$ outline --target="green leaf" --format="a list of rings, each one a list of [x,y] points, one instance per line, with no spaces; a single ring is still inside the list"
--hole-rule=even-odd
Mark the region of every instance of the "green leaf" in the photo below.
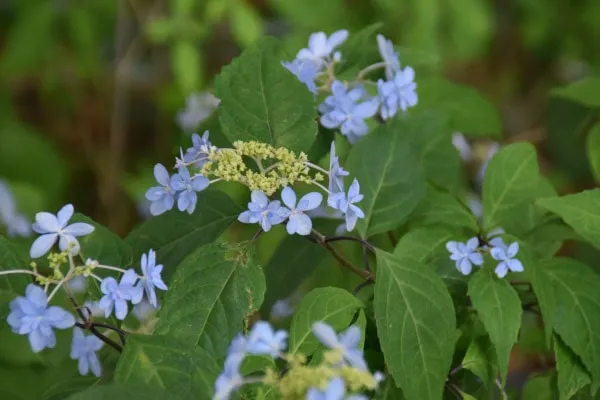
[[[29,266],[26,261],[21,258],[17,249],[7,238],[0,236],[0,271],[4,271],[18,269],[29,269]],[[31,281],[30,275],[18,274],[13,274],[9,275],[4,275],[0,276],[0,296],[4,297],[7,296],[13,297],[16,293],[20,294],[24,293],[25,288]]]
[[[231,30],[232,34],[237,43],[243,47],[247,47],[253,44],[259,37],[263,35],[264,25],[260,13],[248,3],[244,1],[236,1],[230,6]]]
[[[128,235],[126,241],[133,250],[133,254],[136,260],[150,249],[154,249],[157,253],[157,260],[166,267],[162,274],[167,280],[182,260],[194,250],[217,239],[236,219],[242,210],[226,195],[218,191],[206,191],[198,195],[198,206],[192,215],[176,210],[170,211],[147,221]]]
[[[558,374],[558,378],[559,400],[567,400],[574,396],[578,391],[591,383],[591,378],[577,357],[562,341],[559,336],[555,334],[554,349],[556,360],[556,367]]]
[[[489,269],[485,268],[476,273],[469,282],[468,293],[479,318],[483,323],[491,341],[495,345],[500,374],[502,381],[506,379],[509,357],[512,347],[516,343],[521,322],[522,311],[521,304],[518,294],[506,280],[497,279]]]
[[[175,399],[178,397],[165,390],[155,387],[141,384],[133,385],[112,384],[110,385],[105,385],[95,386],[69,397],[69,400],[122,400],[133,399],[156,400],[166,400]]]
[[[386,376],[384,382],[380,388],[377,392],[375,399],[378,400],[403,400],[405,399],[400,388],[397,387],[394,381],[390,376]]]
[[[593,189],[570,195],[560,197],[539,199],[537,202],[538,205],[558,215],[582,237],[598,248],[600,248],[600,189]]]
[[[358,311],[362,309],[363,303],[346,290],[330,287],[314,289],[303,298],[298,307],[293,318],[289,332],[289,351],[292,353],[301,353],[307,356],[312,355],[321,346],[319,342],[312,332],[312,324],[318,321],[324,322],[330,325],[338,332],[346,329],[351,323]]]
[[[551,92],[554,96],[561,97],[584,105],[588,107],[596,108],[600,107],[600,78],[594,77],[586,77],[576,82],[562,87],[554,88]]]
[[[554,306],[554,330],[571,350],[579,356],[585,366],[590,373],[595,384],[600,383],[600,318],[597,318],[600,314],[600,277],[586,265],[571,259],[561,258],[555,258],[540,265],[540,269],[548,274],[553,283],[555,299]]]
[[[451,362],[456,338],[456,326],[455,313],[451,297],[441,279],[429,268],[411,259],[398,257],[377,249],[377,274],[375,286],[374,309],[378,334],[387,366],[396,381],[401,387],[407,399],[441,399]]]
[[[551,278],[540,263],[534,263],[527,266],[527,268],[525,272],[529,278],[543,317],[546,340],[547,343],[549,346],[553,331],[555,311],[555,297],[553,284]]]
[[[82,214],[76,213],[71,222],[84,222],[92,225],[96,228],[91,234],[78,239],[81,246],[81,253],[86,259],[89,258],[96,260],[105,265],[110,265],[125,268],[133,263],[133,258],[131,249],[127,243],[122,239],[102,225],[94,221],[90,218]]]
[[[347,169],[359,180],[364,199],[359,205],[365,213],[365,217],[357,223],[358,230],[363,237],[368,237],[398,227],[415,208],[425,193],[424,171],[414,147],[412,146],[410,137],[422,128],[413,120],[396,119],[388,123],[380,126],[373,132],[357,143],[352,149],[346,163]]]
[[[420,262],[425,263],[431,259],[431,257],[441,249],[445,249],[445,244],[450,240],[456,240],[457,234],[449,227],[427,226],[412,230],[400,238],[394,250],[394,255],[399,258],[406,257],[410,257]]]
[[[485,174],[482,192],[482,198],[484,214],[483,226],[486,231],[518,221],[522,216],[515,212],[527,202],[531,200],[532,183],[538,181],[539,175],[535,148],[530,143],[516,143],[507,146],[498,152],[490,161]]]
[[[465,204],[449,192],[437,189],[429,184],[425,197],[416,209],[414,219],[420,224],[428,225],[435,224],[443,224],[455,227],[465,228],[474,233],[478,232],[479,228],[477,220]]]
[[[553,390],[553,386],[551,377],[543,375],[541,376],[536,376],[527,380],[524,386],[521,394],[521,398],[525,399],[548,400],[555,400],[555,391]]]
[[[267,289],[262,307],[267,316],[271,309],[275,301],[289,297],[299,285],[313,273],[327,254],[326,250],[305,238],[295,235],[288,235],[281,242],[265,267],[266,285]]]
[[[249,243],[234,244],[214,243],[199,248],[187,257],[181,264],[173,278],[159,314],[160,319],[156,327],[156,333],[168,335],[179,338],[190,345],[199,345],[216,358],[221,357],[225,352],[231,339],[244,329],[244,319],[259,308],[263,300],[265,285],[262,268],[255,263],[254,251]]]
[[[416,110],[430,109],[434,108],[445,110],[451,114],[453,131],[458,131],[472,137],[488,137],[501,138],[502,130],[500,117],[494,105],[473,88],[453,83],[439,76],[432,76],[423,78],[417,77],[419,100]]]
[[[485,335],[473,338],[467,349],[466,353],[462,362],[464,368],[473,372],[476,376],[480,378],[483,383],[486,387],[492,386],[495,378],[497,369],[495,364],[496,356],[494,347],[490,340],[489,336]]]
[[[596,182],[600,182],[600,123],[598,123],[593,126],[588,134],[586,141],[586,146],[588,158],[589,163]]]
[[[190,347],[189,343],[177,340],[172,337],[156,335],[151,336],[137,335],[129,335],[126,345],[115,370],[115,382],[122,384],[144,384],[166,390],[182,399],[211,399],[214,382],[221,368],[209,354],[200,347]]]
[[[219,117],[224,133],[230,141],[240,140],[245,141],[254,140],[284,147],[297,152],[309,150],[316,137],[317,131],[315,101],[311,92],[295,76],[282,66],[281,61],[285,59],[280,50],[279,42],[275,38],[264,37],[244,52],[228,66],[223,68],[215,83],[216,93],[221,100],[219,107]]]

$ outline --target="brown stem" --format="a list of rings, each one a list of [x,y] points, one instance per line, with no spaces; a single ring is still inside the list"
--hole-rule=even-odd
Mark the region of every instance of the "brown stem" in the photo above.
[[[372,252],[375,252],[375,248],[367,241],[356,237],[348,236],[335,236],[331,237],[327,237],[323,240],[328,243],[331,242],[348,240],[346,241],[353,241],[361,243],[363,246]]]
[[[325,237],[314,230],[311,234],[312,237],[316,239],[317,243],[318,243],[330,252],[337,261],[344,267],[359,276],[366,280],[374,280],[372,273],[366,270],[362,270],[354,265],[348,261],[334,248],[327,242]]]

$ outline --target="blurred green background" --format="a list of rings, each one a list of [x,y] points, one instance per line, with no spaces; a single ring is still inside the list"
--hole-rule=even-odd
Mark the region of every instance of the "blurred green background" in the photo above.
[[[404,54],[417,54],[453,81],[475,87],[497,106],[503,123],[504,141],[528,140],[538,147],[542,168],[562,194],[595,186],[585,145],[589,128],[597,121],[598,110],[550,96],[550,89],[596,73],[600,67],[600,0],[147,0],[0,0],[0,179],[7,181],[17,199],[19,208],[29,219],[39,210],[55,211],[66,202],[72,202],[78,210],[123,236],[143,218],[143,194],[152,182],[152,167],[157,161],[172,166],[175,153],[189,141],[189,133],[200,126],[201,116],[190,115],[189,95],[210,92],[215,73],[264,33],[284,39],[292,59],[297,50],[305,46],[310,32],[348,29],[353,33],[374,22],[383,22],[381,32],[400,47],[400,60]],[[561,250],[593,264],[600,255],[589,247],[577,244]],[[476,171],[492,142],[480,139],[475,144],[475,158],[469,170]],[[536,369],[539,360],[516,356],[513,368]]]

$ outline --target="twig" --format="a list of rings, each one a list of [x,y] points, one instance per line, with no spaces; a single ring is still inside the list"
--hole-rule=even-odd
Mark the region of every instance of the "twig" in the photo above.
[[[264,231],[261,227],[254,235],[252,239],[253,242],[257,240]]]
[[[359,291],[368,286],[374,283],[375,282],[371,279],[367,279],[359,284],[353,289],[352,293],[355,297],[357,295]]]
[[[326,237],[324,240],[326,243],[338,241],[345,241],[343,240],[359,242],[360,243],[370,251],[374,253],[375,249],[373,245],[372,245],[367,241],[360,238],[349,236],[335,236],[331,237]]]
[[[125,331],[115,326],[113,326],[109,324],[93,322],[90,326],[96,327],[100,327],[112,330],[118,333],[120,337],[122,344],[125,345],[125,339],[128,333],[128,332]]]
[[[317,242],[330,252],[337,261],[344,267],[366,280],[370,279],[375,280],[370,271],[362,270],[358,268],[348,261],[341,255],[337,251],[337,250],[330,245],[325,241],[325,237],[314,230],[311,235]]]

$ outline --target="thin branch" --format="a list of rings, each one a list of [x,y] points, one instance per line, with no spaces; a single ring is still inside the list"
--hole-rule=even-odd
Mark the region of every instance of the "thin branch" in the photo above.
[[[129,333],[115,326],[109,325],[111,324],[93,322],[90,326],[96,327],[100,327],[108,329],[116,332],[119,334],[122,344],[125,345],[125,339],[128,334]]]
[[[351,236],[335,236],[331,237],[326,237],[324,240],[326,243],[338,241],[353,241],[361,243],[364,247],[368,248],[371,252],[375,253],[375,249],[373,245],[372,245],[367,241],[360,238],[355,237]]]
[[[370,279],[375,280],[370,271],[362,270],[351,263],[347,260],[333,248],[330,244],[326,242],[325,237],[314,230],[311,234],[313,238],[315,238],[317,242],[330,252],[337,261],[344,267],[359,276],[366,280]]]
[[[353,289],[352,293],[355,297],[359,292],[359,291],[368,286],[374,283],[375,282],[371,279],[367,279],[359,284]]]

